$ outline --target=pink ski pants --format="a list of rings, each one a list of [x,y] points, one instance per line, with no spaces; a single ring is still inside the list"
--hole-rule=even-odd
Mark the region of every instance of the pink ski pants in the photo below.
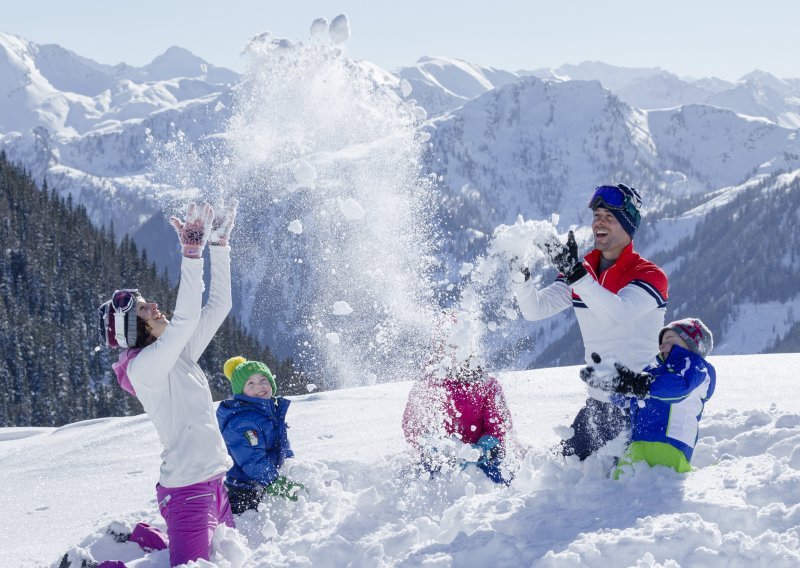
[[[166,522],[169,542],[170,565],[174,567],[198,559],[209,559],[212,538],[214,531],[219,524],[225,524],[233,528],[235,524],[222,477],[182,487],[168,488],[157,484],[156,489],[160,512]]]

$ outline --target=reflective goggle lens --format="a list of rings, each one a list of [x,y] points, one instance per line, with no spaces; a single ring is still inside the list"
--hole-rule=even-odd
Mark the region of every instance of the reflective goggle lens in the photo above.
[[[116,311],[126,312],[131,309],[139,295],[138,289],[124,289],[115,291],[112,297],[112,305]]]
[[[602,204],[608,208],[617,209],[624,209],[629,196],[621,189],[615,186],[607,186],[603,185],[596,188],[589,202],[589,207],[593,209],[597,207],[598,204]]]

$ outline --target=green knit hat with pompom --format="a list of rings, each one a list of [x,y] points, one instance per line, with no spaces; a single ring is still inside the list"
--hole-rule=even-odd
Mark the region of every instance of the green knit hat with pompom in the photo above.
[[[232,392],[235,394],[242,394],[244,386],[247,381],[252,375],[257,373],[266,377],[271,385],[273,396],[277,395],[277,386],[273,375],[271,371],[264,363],[257,361],[251,361],[240,356],[236,356],[227,360],[224,365],[224,373],[231,383]]]

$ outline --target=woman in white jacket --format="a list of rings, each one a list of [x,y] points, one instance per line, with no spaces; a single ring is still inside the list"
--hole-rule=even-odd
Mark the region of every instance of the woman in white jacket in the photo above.
[[[218,524],[235,525],[223,482],[225,474],[232,464],[223,439],[218,428],[207,378],[198,364],[198,360],[231,309],[230,252],[228,241],[232,229],[238,202],[233,198],[216,221],[213,209],[206,203],[189,205],[185,223],[174,217],[170,220],[178,233],[183,253],[180,282],[173,318],[169,320],[160,312],[156,303],[146,301],[137,290],[118,290],[100,309],[102,331],[107,346],[124,348],[113,368],[121,386],[139,399],[155,427],[163,447],[160,477],[156,488],[160,511],[166,522],[170,546],[170,565],[174,566],[202,558],[208,560],[213,533]],[[211,283],[207,304],[202,308],[203,278],[203,250],[207,241],[210,245]]]

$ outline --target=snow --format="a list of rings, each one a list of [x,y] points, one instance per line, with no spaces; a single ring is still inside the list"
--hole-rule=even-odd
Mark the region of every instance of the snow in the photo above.
[[[359,201],[351,197],[347,198],[339,201],[339,210],[346,219],[353,221],[363,219],[365,216],[365,211]]]
[[[328,21],[324,18],[317,18],[313,20],[310,29],[310,36],[317,36],[323,33],[328,27]]]
[[[287,230],[294,234],[299,235],[303,233],[303,227],[301,221],[298,219],[294,219],[288,224]]]
[[[344,316],[351,314],[353,312],[353,308],[345,301],[336,301],[333,305],[331,314],[335,315]]]
[[[288,462],[283,472],[307,486],[297,502],[271,501],[237,518],[238,531],[219,530],[215,542],[216,561],[200,565],[245,568],[260,566],[499,566],[698,566],[796,566],[800,559],[797,532],[800,491],[800,393],[796,377],[800,354],[710,357],[720,377],[717,392],[707,405],[694,458],[695,471],[684,476],[663,468],[640,468],[616,482],[606,477],[602,458],[591,458],[582,464],[554,456],[552,450],[586,396],[576,366],[509,373],[500,377],[514,418],[516,438],[528,452],[510,488],[496,487],[470,467],[449,479],[422,480],[403,476],[410,463],[400,425],[410,381],[296,396],[289,411],[290,435],[297,458]],[[55,429],[30,429],[27,438],[8,434],[21,429],[0,429],[0,482],[3,486],[0,553],[6,566],[48,566],[69,550],[86,549],[97,559],[123,558],[130,568],[162,568],[169,565],[166,552],[144,553],[132,544],[115,544],[105,530],[112,522],[130,526],[141,520],[165,528],[154,501],[161,446],[147,416],[86,421]]]
[[[329,29],[329,34],[332,41],[336,44],[340,44],[346,42],[350,36],[350,26],[348,18],[345,14],[340,14],[331,21]]]

